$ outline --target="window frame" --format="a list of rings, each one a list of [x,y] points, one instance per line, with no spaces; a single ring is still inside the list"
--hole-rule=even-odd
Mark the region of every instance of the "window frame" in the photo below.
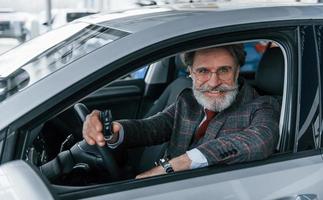
[[[297,54],[295,54],[295,46],[292,36],[288,34],[291,34],[293,34],[295,27],[290,27],[291,31],[285,28],[277,28],[278,30],[270,28],[265,30],[269,30],[274,34],[255,34],[252,36],[250,36],[246,33],[255,32],[258,30],[252,30],[241,32],[236,32],[236,34],[229,34],[223,38],[218,40],[213,38],[223,34],[216,34],[212,35],[213,40],[210,41],[213,42],[215,40],[217,44],[223,44],[223,41],[229,42],[236,41],[236,38],[241,38],[238,40],[246,40],[254,38],[264,38],[276,41],[282,45],[286,52],[287,65],[287,69],[285,69],[285,72],[289,70],[297,58]],[[286,134],[286,138],[291,137],[292,132],[291,128],[290,128],[295,121],[291,115],[291,110],[293,109],[294,105],[295,88],[292,88],[293,90],[292,94],[286,95],[284,110],[285,114],[282,119],[284,120],[288,119],[288,125],[281,127],[284,129],[283,134]],[[184,172],[178,175],[171,175],[163,177],[156,177],[153,182],[156,184],[178,180],[182,180],[193,177],[198,176],[205,175],[209,168],[204,169],[199,169],[193,172]],[[94,189],[99,191],[97,192],[106,194],[103,188],[110,188],[109,192],[122,191],[123,189],[118,190],[118,185],[125,183],[126,182],[122,182],[109,185],[111,184],[105,184]],[[291,81],[296,81],[294,78],[296,72],[298,71],[294,69],[290,74],[285,75],[284,91],[287,91],[287,89],[293,87]],[[130,188],[127,186],[134,184],[134,188],[143,187],[150,185],[150,182],[145,180],[140,181],[130,181],[125,184],[127,189]],[[68,193],[71,192],[71,194],[78,189],[68,189],[64,191],[61,187],[55,187],[62,192],[62,195],[68,198]],[[172,44],[169,48],[174,52],[173,47],[179,47],[183,50],[188,48],[184,44],[181,48],[182,41],[177,44]],[[258,164],[253,163],[251,164],[241,164],[246,167],[251,167],[261,165],[267,162],[263,161],[259,161]],[[143,57],[134,62],[136,66],[141,66],[144,59]],[[37,122],[38,117],[32,121],[32,124],[26,124],[25,128],[29,127],[34,127],[35,120]],[[239,165],[240,168],[238,168],[227,166],[226,168],[228,171],[244,168]],[[211,42],[206,40],[209,37],[205,37],[202,41],[202,46]],[[293,144],[289,144],[286,140],[281,143],[282,145],[293,146]],[[151,57],[156,60],[156,55],[162,50],[154,52],[155,56]],[[91,190],[90,187],[81,187],[85,192],[87,188]],[[201,38],[197,38],[196,41],[202,40]],[[50,109],[55,111],[55,106]],[[49,118],[48,113],[45,119]],[[225,170],[220,170],[220,172],[227,171]],[[260,30],[264,30],[263,28],[259,28]],[[286,29],[288,33],[284,33]],[[69,98],[76,99],[70,96]],[[196,172],[201,171],[201,174]],[[187,42],[187,39],[183,41]],[[233,35],[235,37],[230,37]],[[101,79],[96,81],[103,80]],[[157,58],[161,58],[157,56]],[[68,103],[69,101],[65,101]],[[285,151],[286,149],[282,150]]]

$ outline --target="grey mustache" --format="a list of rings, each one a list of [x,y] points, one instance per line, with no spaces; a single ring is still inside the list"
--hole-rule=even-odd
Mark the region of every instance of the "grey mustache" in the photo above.
[[[238,86],[234,87],[230,87],[230,88],[225,87],[209,88],[205,88],[195,89],[201,92],[227,92],[236,90],[238,87]]]

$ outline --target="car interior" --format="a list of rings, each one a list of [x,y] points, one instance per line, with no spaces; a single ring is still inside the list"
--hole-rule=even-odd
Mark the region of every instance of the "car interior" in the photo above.
[[[126,149],[121,146],[116,149],[109,149],[107,153],[114,158],[119,176],[115,177],[106,171],[116,170],[104,167],[106,161],[102,154],[90,148],[85,150],[86,154],[77,158],[65,152],[74,151],[76,144],[82,146],[82,132],[82,122],[74,107],[70,107],[31,131],[30,143],[25,153],[25,159],[40,169],[41,173],[53,184],[79,186],[96,184],[129,179],[133,179],[136,175],[153,167],[155,162],[163,156],[167,143],[146,147],[139,147],[131,149]],[[102,110],[111,109],[113,119],[137,119],[149,117],[161,111],[174,102],[182,90],[192,86],[191,79],[182,60],[182,52],[178,54],[164,58],[141,68],[144,73],[141,77],[137,78],[136,74],[140,69],[127,75],[96,91],[80,101],[88,110],[84,114],[94,109]],[[247,55],[246,64],[240,68],[240,76],[255,87],[260,95],[273,95],[281,102],[283,101],[285,58],[282,50],[278,43],[268,40],[260,40],[244,42]],[[277,146],[277,152],[281,152]],[[80,162],[75,162],[80,158]]]

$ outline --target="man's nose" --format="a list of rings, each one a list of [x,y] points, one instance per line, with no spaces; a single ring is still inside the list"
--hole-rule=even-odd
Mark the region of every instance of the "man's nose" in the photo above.
[[[214,87],[219,86],[217,85],[221,84],[221,81],[218,76],[217,73],[211,73],[210,78],[207,83],[208,83],[209,86]]]

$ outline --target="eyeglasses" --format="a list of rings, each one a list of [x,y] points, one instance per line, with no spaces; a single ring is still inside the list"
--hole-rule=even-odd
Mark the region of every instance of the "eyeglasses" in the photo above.
[[[192,69],[191,71],[199,81],[203,81],[201,82],[208,81],[212,76],[212,74],[216,74],[218,79],[225,81],[231,78],[232,77],[233,67],[229,66],[223,66],[219,68],[214,72],[212,72],[207,69],[204,67],[200,67],[190,68]]]

